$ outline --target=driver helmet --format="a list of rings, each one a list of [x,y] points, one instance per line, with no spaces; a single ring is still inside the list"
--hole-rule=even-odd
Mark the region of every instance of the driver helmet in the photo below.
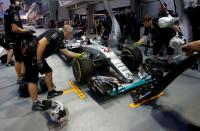
[[[61,102],[57,101],[53,101],[55,102],[52,102],[52,105],[50,109],[49,108],[49,112],[50,120],[57,123],[61,125],[61,126],[67,123],[69,114],[68,111]]]

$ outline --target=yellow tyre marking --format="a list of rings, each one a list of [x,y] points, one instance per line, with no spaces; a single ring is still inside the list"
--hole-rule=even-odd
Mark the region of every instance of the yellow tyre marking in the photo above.
[[[63,95],[64,95],[74,92],[74,90],[72,89],[68,89],[63,91]]]
[[[72,92],[74,92],[78,95],[80,99],[85,99],[86,97],[86,96],[80,89],[73,81],[69,81],[68,84],[72,89],[70,89],[74,91]]]

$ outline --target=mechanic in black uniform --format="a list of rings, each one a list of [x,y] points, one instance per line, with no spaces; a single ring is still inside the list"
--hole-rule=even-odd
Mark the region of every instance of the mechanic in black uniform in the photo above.
[[[151,34],[153,46],[153,52],[155,56],[156,59],[159,59],[159,56],[162,50],[163,46],[166,46],[167,48],[168,59],[168,63],[170,66],[173,58],[174,50],[170,47],[169,46],[169,42],[173,36],[174,37],[176,34],[176,32],[180,32],[180,29],[178,25],[174,25],[174,26],[170,28],[173,29],[174,32],[170,33],[171,34],[166,34],[166,28],[160,28],[158,24],[158,18],[154,19],[152,17],[146,16],[145,16],[143,20],[144,28],[145,26],[145,31],[143,36],[139,41],[134,44],[137,46],[142,45],[146,40],[148,37],[149,33]]]
[[[55,91],[52,76],[52,70],[47,63],[45,59],[54,53],[58,51],[70,57],[75,58],[80,58],[84,55],[83,54],[75,53],[70,51],[66,49],[63,43],[63,40],[69,39],[69,37],[71,37],[73,29],[70,25],[64,25],[60,30],[56,29],[50,29],[46,31],[42,34],[35,40],[34,40],[29,44],[29,48],[24,58],[25,70],[25,82],[28,82],[28,87],[30,95],[32,98],[33,103],[32,108],[32,110],[44,110],[48,108],[38,100],[38,92],[37,87],[38,77],[38,73],[45,74],[45,81],[47,85],[48,89],[48,94],[47,98],[52,98],[59,95],[62,95],[63,91]]]
[[[103,41],[104,39],[105,46],[108,46],[108,42],[106,41],[108,41],[110,32],[108,27],[104,24],[102,25],[101,34]]]
[[[15,59],[15,68],[17,76],[17,83],[19,83],[20,84],[22,79],[23,65],[22,61],[21,38],[21,34],[30,32],[28,31],[30,30],[23,29],[23,28],[20,17],[19,12],[19,11],[21,8],[20,2],[16,0],[10,0],[11,6],[6,11],[4,15],[4,17],[5,23],[4,21],[5,26],[5,30],[7,42],[12,43],[13,43],[13,48]]]
[[[169,62],[167,63],[171,63],[173,59],[174,55],[173,57],[174,53],[174,49],[170,47],[169,48],[169,43],[172,38],[173,37],[177,34],[176,33],[174,29],[170,28],[163,28],[162,31],[162,37],[161,37],[163,41],[162,41],[164,46],[162,47],[167,47],[168,60]],[[165,3],[162,4],[164,5],[160,4],[160,6],[158,16],[158,18],[164,17],[168,17],[166,16],[171,15],[173,17],[177,17],[177,15],[174,11],[170,10],[167,9],[167,4]],[[180,36],[183,36],[181,32],[182,31],[178,31]],[[176,23],[177,27],[179,26],[178,22]],[[160,52],[162,52],[163,48],[162,48]]]

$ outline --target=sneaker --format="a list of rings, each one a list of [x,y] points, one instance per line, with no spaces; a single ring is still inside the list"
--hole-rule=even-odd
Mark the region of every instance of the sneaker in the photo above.
[[[63,94],[63,91],[59,91],[53,90],[49,92],[48,93],[47,99],[55,97]]]
[[[44,105],[48,108],[51,108],[52,106],[52,101],[50,100],[43,100],[42,103]]]
[[[39,101],[35,102],[34,102],[32,106],[32,110],[35,111],[44,111],[48,109],[49,107],[43,104]]]

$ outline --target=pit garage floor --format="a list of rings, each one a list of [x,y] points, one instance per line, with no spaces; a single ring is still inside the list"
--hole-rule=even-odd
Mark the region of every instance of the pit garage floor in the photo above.
[[[32,103],[30,98],[20,98],[17,94],[18,85],[16,83],[16,77],[14,67],[5,67],[0,64],[0,131],[76,131],[148,131],[188,131],[188,124],[192,124],[200,126],[200,101],[199,103],[200,95],[200,73],[191,70],[187,70],[172,83],[169,86],[165,91],[165,95],[163,96],[153,104],[141,106],[139,108],[133,109],[128,106],[132,101],[130,95],[128,94],[113,98],[104,102],[98,102],[92,98],[86,86],[81,86],[87,98],[82,101],[76,94],[72,93],[60,96],[53,99],[61,102],[69,109],[69,121],[67,126],[59,127],[56,125],[48,122],[45,112],[32,112],[31,107]],[[70,80],[74,80],[71,67],[66,65],[56,54],[47,59],[49,63],[54,71],[53,74],[54,81],[57,87],[57,90],[62,90],[69,89],[68,83]],[[46,99],[47,94],[38,95],[40,99]],[[36,30],[40,33],[42,31]]]

